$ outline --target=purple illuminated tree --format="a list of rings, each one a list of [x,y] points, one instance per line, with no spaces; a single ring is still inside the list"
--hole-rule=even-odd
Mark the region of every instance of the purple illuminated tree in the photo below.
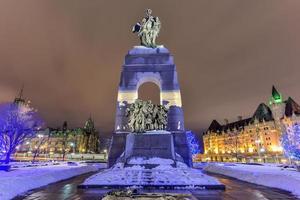
[[[282,145],[285,155],[289,158],[293,160],[300,160],[300,124],[296,123],[291,124],[293,125],[286,125],[285,130],[282,135],[281,140]]]
[[[195,134],[191,131],[187,131],[187,139],[190,150],[190,154],[191,153],[193,157],[197,154],[201,153],[199,142]]]
[[[12,154],[16,151],[18,145],[20,145],[27,139],[34,137],[37,131],[41,128],[43,124],[42,120],[38,116],[36,110],[32,108],[27,104],[23,103],[6,103],[0,105],[0,159],[7,164],[10,162],[10,158]]]

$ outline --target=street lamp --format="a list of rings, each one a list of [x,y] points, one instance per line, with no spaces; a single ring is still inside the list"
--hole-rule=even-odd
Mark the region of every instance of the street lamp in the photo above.
[[[260,149],[260,144],[261,142],[258,138],[256,141],[255,139],[255,143],[257,144],[257,150],[260,162],[261,160],[261,154],[260,153],[265,151],[262,151],[262,149]]]
[[[73,142],[71,142],[70,145],[72,147],[73,151],[74,154],[75,152],[75,143]]]
[[[104,149],[103,153],[104,151],[104,160],[106,160],[107,156],[107,149]]]

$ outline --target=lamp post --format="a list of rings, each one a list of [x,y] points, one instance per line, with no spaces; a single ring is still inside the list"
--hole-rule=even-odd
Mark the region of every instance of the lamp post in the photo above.
[[[104,151],[104,160],[108,159],[107,158],[107,149],[104,149],[103,153]]]
[[[260,140],[258,139],[256,140],[255,141],[255,142],[257,146],[257,151],[260,162],[261,160],[261,156],[260,152],[261,154],[260,144]]]
[[[70,145],[72,148],[73,153],[75,153],[75,143],[73,142],[71,142]]]

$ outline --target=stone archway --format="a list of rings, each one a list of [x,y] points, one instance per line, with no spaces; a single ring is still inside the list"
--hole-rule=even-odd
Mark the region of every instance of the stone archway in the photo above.
[[[168,117],[168,130],[173,131],[184,131],[184,123],[180,90],[177,75],[176,67],[173,61],[173,57],[166,48],[155,48],[157,49],[145,48],[143,49],[135,48],[128,52],[125,58],[125,62],[122,69],[118,93],[118,101],[116,114],[115,131],[118,132],[125,132],[129,131],[127,124],[127,120],[125,116],[125,112],[127,105],[133,103],[138,97],[138,90],[139,86],[146,82],[152,82],[158,85],[160,89],[160,96],[161,104],[169,108]]]
[[[145,100],[143,101],[152,100],[150,101],[154,104],[161,104],[162,102],[160,96],[160,90],[159,86],[155,83],[150,81],[149,81],[142,83],[138,88],[138,99]]]

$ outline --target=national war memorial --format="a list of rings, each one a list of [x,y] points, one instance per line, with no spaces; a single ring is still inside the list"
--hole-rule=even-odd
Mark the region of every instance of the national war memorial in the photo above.
[[[137,186],[145,188],[166,188],[164,187],[179,188],[190,187],[204,189],[224,189],[223,185],[219,183],[216,179],[204,174],[200,171],[192,168],[192,156],[190,152],[187,136],[187,132],[184,126],[184,117],[180,90],[176,68],[173,57],[170,53],[168,49],[161,45],[156,45],[156,39],[161,27],[160,19],[151,15],[152,11],[147,8],[145,17],[133,27],[132,31],[138,34],[141,44],[140,46],[134,46],[125,57],[124,65],[122,67],[117,100],[115,126],[111,145],[109,150],[108,165],[110,168],[99,173],[87,179],[81,186],[85,188],[96,187],[115,188]],[[160,105],[152,104],[151,100],[143,101],[138,99],[138,90],[141,85],[147,82],[151,82],[156,84],[160,89]]]

